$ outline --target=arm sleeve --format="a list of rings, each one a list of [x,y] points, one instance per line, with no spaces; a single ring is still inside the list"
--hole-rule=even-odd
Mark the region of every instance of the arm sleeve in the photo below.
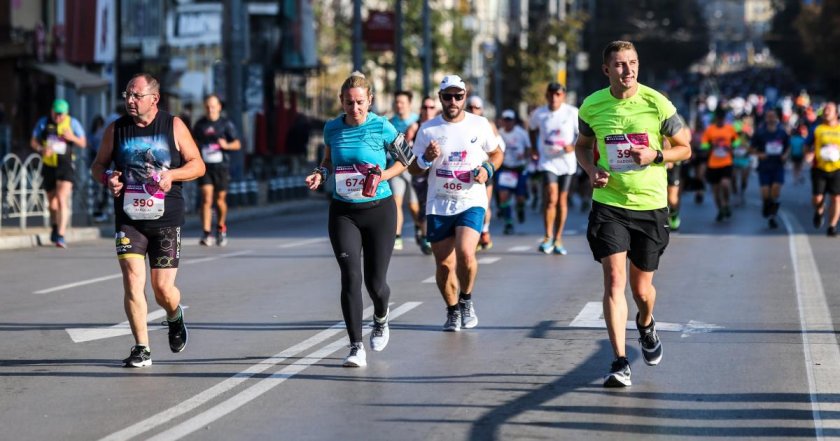
[[[582,119],[578,116],[578,133],[588,137],[595,137],[596,135],[593,129]]]
[[[662,123],[660,131],[660,134],[671,137],[674,136],[682,130],[686,125],[682,117],[678,113],[674,113],[671,117],[665,119]]]

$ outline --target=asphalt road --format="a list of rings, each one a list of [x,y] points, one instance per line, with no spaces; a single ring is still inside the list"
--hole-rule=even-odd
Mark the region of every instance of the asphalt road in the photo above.
[[[568,222],[567,257],[537,254],[541,220],[532,210],[515,235],[503,236],[498,222],[493,227],[495,247],[482,253],[475,297],[479,327],[457,333],[441,333],[445,308],[433,282],[434,262],[406,239],[406,250],[395,252],[389,272],[392,300],[391,343],[383,353],[368,352],[368,368],[341,368],[347,342],[340,315],[338,270],[326,234],[326,204],[311,211],[231,224],[228,248],[198,247],[198,231],[185,231],[182,264],[178,277],[191,338],[185,353],[170,354],[162,327],[151,331],[153,367],[129,370],[119,366],[133,342],[125,326],[119,272],[110,239],[78,243],[65,250],[48,247],[0,252],[0,438],[21,440],[178,439],[204,440],[255,439],[323,440],[752,439],[828,439],[840,437],[840,363],[836,330],[840,313],[839,242],[812,228],[807,186],[788,186],[783,193],[783,227],[769,231],[761,217],[754,180],[746,207],[736,207],[732,221],[718,224],[709,198],[702,206],[686,199],[683,226],[673,237],[655,279],[658,295],[656,314],[665,351],[661,365],[649,368],[641,360],[634,330],[627,334],[634,386],[619,391],[601,387],[613,355],[599,317],[603,278],[584,238],[586,218],[576,206]],[[150,323],[160,323],[159,307],[150,306]]]

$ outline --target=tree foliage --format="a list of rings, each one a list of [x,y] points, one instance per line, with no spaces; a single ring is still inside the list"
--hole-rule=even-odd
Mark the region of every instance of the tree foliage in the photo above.
[[[602,59],[601,50],[612,40],[627,40],[633,42],[639,53],[641,69],[640,74],[642,81],[650,81],[671,70],[687,71],[690,65],[708,53],[709,34],[707,25],[697,2],[681,0],[641,0],[634,2],[611,0],[599,0],[585,31],[586,46],[590,57],[590,68],[585,74],[587,80],[585,88],[591,91],[605,86],[601,71]]]
[[[504,108],[515,107],[520,100],[533,104],[542,103],[547,83],[556,80],[560,61],[570,61],[560,54],[559,46],[562,41],[566,44],[566,54],[579,52],[578,36],[584,25],[586,18],[586,14],[570,14],[563,22],[556,18],[543,19],[534,21],[534,25],[528,30],[527,50],[522,50],[516,37],[501,45],[501,55],[503,59],[502,74],[503,78],[501,102]]]

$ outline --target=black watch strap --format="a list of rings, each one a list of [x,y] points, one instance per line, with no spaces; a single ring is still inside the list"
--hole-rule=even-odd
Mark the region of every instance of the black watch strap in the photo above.
[[[656,164],[661,164],[664,160],[663,152],[661,150],[657,150],[657,153],[655,159],[652,161]]]

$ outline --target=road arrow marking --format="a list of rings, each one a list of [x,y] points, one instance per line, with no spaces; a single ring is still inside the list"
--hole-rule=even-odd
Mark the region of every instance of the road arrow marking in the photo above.
[[[479,264],[492,264],[502,259],[500,258],[502,257],[484,257],[477,260],[478,265]]]
[[[67,328],[66,330],[73,342],[78,343],[132,334],[128,320],[115,325],[106,327],[74,328]],[[165,310],[160,309],[147,314],[147,320],[149,324],[148,329],[150,331],[164,329],[167,327],[158,324],[157,320],[166,316]],[[182,305],[183,310],[189,307]]]
[[[530,250],[533,248],[530,246],[516,246],[508,249],[508,252],[517,253],[521,252],[525,252]]]
[[[296,241],[288,243],[276,246],[282,249],[291,248],[323,242],[327,241],[329,238],[314,238],[312,239],[308,239]]]
[[[569,327],[588,328],[606,328],[606,324],[603,318],[601,302],[588,302],[581,311],[569,325]],[[718,329],[723,329],[723,326],[691,320],[687,325],[683,325],[676,323],[662,322],[656,321],[656,331],[680,332],[683,339],[691,334],[711,332]],[[626,329],[632,330],[636,329],[635,323],[628,321]]]

